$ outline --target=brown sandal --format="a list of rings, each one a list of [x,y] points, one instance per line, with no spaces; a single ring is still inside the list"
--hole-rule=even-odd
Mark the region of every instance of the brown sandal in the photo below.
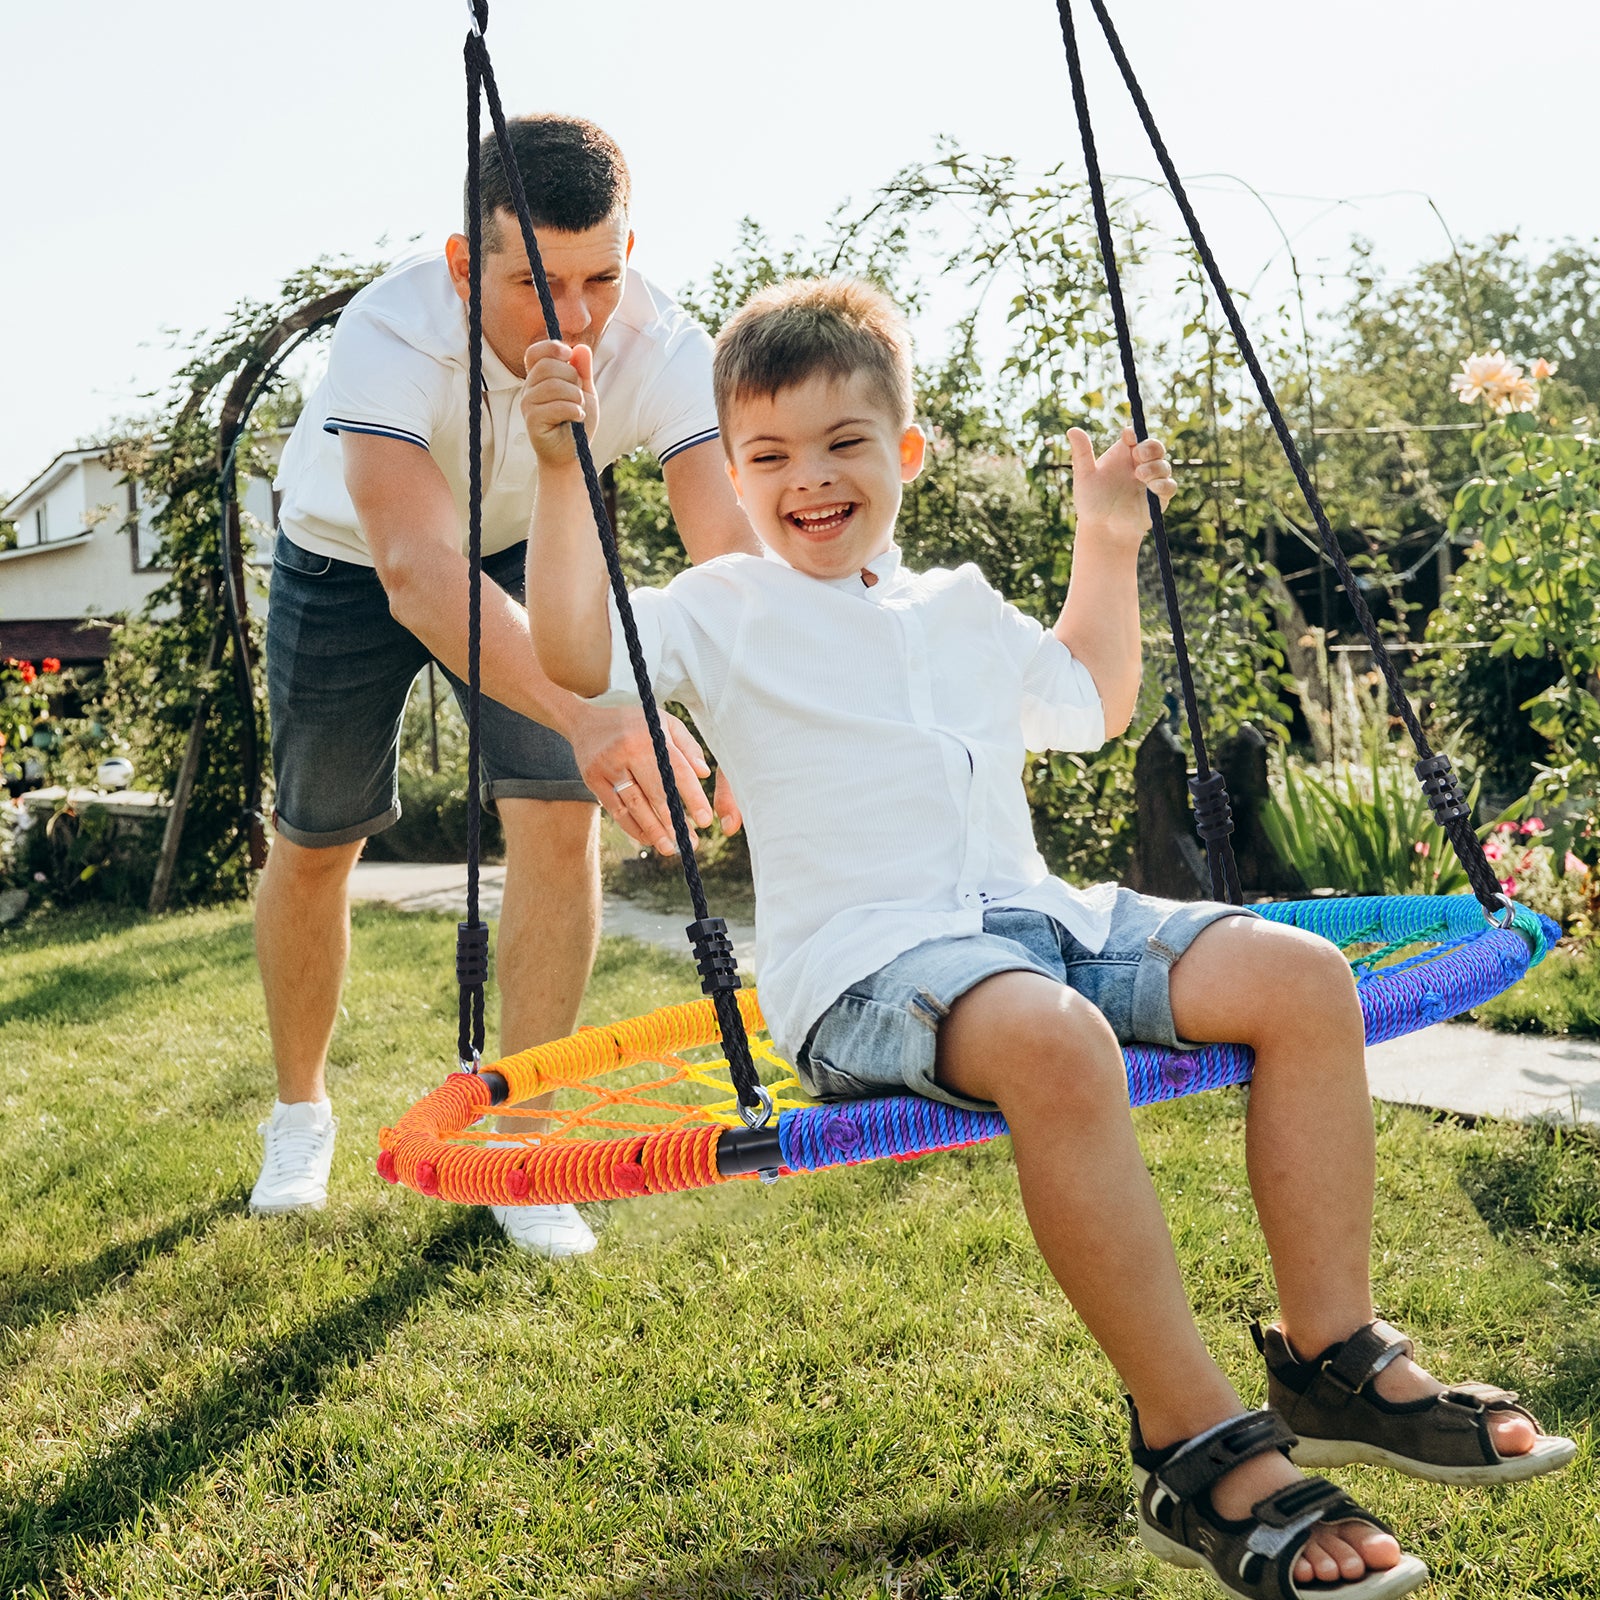
[[[1511,1391],[1476,1383],[1455,1385],[1434,1396],[1412,1401],[1389,1401],[1377,1392],[1372,1380],[1393,1360],[1413,1354],[1412,1341],[1379,1319],[1309,1361],[1300,1359],[1279,1329],[1253,1325],[1254,1339],[1268,1367],[1269,1402],[1300,1438],[1290,1455],[1296,1464],[1320,1469],[1356,1463],[1383,1465],[1424,1480],[1457,1484],[1505,1483],[1534,1477],[1566,1466],[1577,1452],[1574,1440],[1542,1433],[1536,1420]],[[1527,1418],[1539,1435],[1527,1453],[1503,1457],[1492,1442],[1490,1414],[1509,1411]]]

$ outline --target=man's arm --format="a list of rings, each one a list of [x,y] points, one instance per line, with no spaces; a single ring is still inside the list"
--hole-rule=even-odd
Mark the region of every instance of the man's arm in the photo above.
[[[461,679],[468,678],[469,563],[459,550],[459,524],[454,501],[442,473],[427,451],[397,439],[341,433],[345,480],[395,618]],[[532,647],[527,612],[490,580],[482,584],[481,682],[484,692],[511,709],[556,730],[570,741],[581,776],[607,810],[636,842],[669,854],[675,848],[649,736],[636,709],[594,707],[548,679]],[[676,719],[666,721],[677,783],[692,817],[704,827],[712,815],[698,780],[709,772],[696,742]],[[642,790],[630,803],[618,795],[617,784]]]
[[[1069,592],[1053,633],[1089,671],[1101,698],[1107,738],[1124,733],[1133,719],[1141,674],[1141,631],[1137,571],[1138,551],[1149,522],[1145,491],[1154,492],[1164,506],[1177,489],[1162,444],[1151,439],[1137,445],[1130,428],[1097,461],[1087,434],[1076,428],[1068,433],[1072,453],[1073,491],[1077,517]]]
[[[726,457],[720,440],[713,439],[675,454],[663,464],[662,473],[677,530],[691,562],[697,565],[733,551],[759,555],[759,543],[734,493],[726,468]]]
[[[468,676],[469,563],[460,551],[458,514],[446,480],[430,454],[416,445],[383,436],[341,433],[345,480],[394,617],[420,640],[438,660],[463,680]],[[482,584],[481,674],[484,692],[519,713],[565,734],[576,707],[575,696],[551,683],[533,660],[526,612],[491,581]]]

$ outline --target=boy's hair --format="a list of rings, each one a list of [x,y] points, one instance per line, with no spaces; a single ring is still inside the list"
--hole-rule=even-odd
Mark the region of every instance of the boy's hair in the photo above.
[[[631,197],[631,178],[619,146],[600,128],[584,118],[545,112],[508,120],[509,142],[521,177],[534,224],[561,232],[581,233],[628,209]],[[500,249],[499,210],[514,211],[510,179],[493,132],[480,143],[480,209],[485,250]]]
[[[713,372],[714,398],[726,445],[728,441],[727,414],[732,403],[751,396],[770,397],[817,374],[844,379],[862,371],[871,378],[874,390],[899,426],[909,425],[913,417],[912,348],[903,316],[885,294],[863,281],[845,278],[793,278],[760,290],[723,327],[716,343]]]

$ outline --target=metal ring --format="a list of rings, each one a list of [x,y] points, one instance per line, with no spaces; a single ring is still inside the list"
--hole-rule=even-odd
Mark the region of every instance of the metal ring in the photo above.
[[[1513,927],[1517,910],[1520,909],[1509,895],[1502,893],[1497,897],[1504,908],[1503,921],[1485,907],[1484,912],[1486,919],[1491,925],[1503,930],[1508,930]]]
[[[754,1086],[758,1102],[756,1106],[746,1106],[741,1099],[739,1108],[740,1117],[748,1128],[757,1129],[763,1127],[771,1120],[774,1109],[773,1099],[765,1086],[758,1083]]]
[[[482,30],[479,25],[475,0],[467,0],[467,8],[469,12],[470,24],[470,33],[480,38],[482,37]]]
[[[459,1068],[462,1072],[476,1074],[480,1072],[481,1066],[481,1053],[475,1048],[470,1059],[464,1058],[458,1058]]]
[[[612,784],[614,794],[620,795],[626,789],[636,786],[635,781],[629,778],[625,778],[620,782]]]

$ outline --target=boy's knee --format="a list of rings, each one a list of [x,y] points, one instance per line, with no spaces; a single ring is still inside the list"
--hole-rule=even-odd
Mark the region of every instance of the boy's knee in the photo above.
[[[997,1069],[1002,1077],[1000,1092],[992,1097],[1013,1116],[1048,1117],[1080,1122],[1088,1114],[1110,1107],[1126,1108],[1128,1100],[1126,1070],[1121,1048],[1104,1014],[1090,1002],[1067,988],[1056,989],[1052,1004],[1042,1006],[995,1041]]]
[[[1353,973],[1341,951],[1325,939],[1298,929],[1282,928],[1265,977],[1273,1002],[1261,1009],[1263,1032],[1296,1032],[1319,1031],[1360,1020],[1360,1006]]]

